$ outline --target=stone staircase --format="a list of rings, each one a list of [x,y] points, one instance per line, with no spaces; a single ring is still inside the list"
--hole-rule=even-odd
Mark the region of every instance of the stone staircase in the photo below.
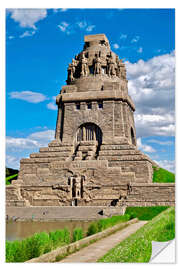
[[[95,141],[82,141],[76,148],[75,153],[73,157],[73,160],[77,161],[78,160],[95,160],[96,158],[97,146],[97,142]]]
[[[60,142],[56,141],[51,141],[53,142],[49,143],[48,147],[43,147],[39,149],[39,153],[34,153],[30,154],[30,160],[32,161],[38,162],[42,162],[61,161],[65,161],[72,156],[74,149],[73,145],[64,145]]]

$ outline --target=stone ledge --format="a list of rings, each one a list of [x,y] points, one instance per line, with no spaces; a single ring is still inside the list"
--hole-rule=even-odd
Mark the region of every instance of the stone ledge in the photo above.
[[[28,261],[26,261],[27,263],[46,262],[55,262],[57,256],[65,254],[69,252],[73,252],[80,248],[81,248],[85,245],[87,245],[91,244],[91,241],[96,241],[101,239],[129,225],[137,222],[139,220],[136,218],[127,222],[118,224],[113,227],[107,229],[103,231],[93,235],[85,238],[76,242],[70,244],[66,246],[58,248],[57,249],[52,251],[37,258],[34,258]]]

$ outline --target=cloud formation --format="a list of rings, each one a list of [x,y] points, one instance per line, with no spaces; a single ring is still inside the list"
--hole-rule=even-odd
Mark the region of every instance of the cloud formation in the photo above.
[[[50,141],[54,139],[54,134],[55,134],[54,130],[44,130],[46,131],[36,132],[31,134],[25,138],[17,138],[8,136],[6,139],[6,151],[11,150],[11,152],[17,152],[29,149],[33,150],[31,149],[37,148],[42,147],[47,146],[47,145]]]
[[[175,161],[173,160],[161,160],[159,161],[155,161],[160,167],[172,172],[175,172]]]
[[[87,32],[91,32],[96,26],[84,20],[85,21],[79,21],[73,24],[71,24],[67,22],[64,21],[59,24],[58,27],[60,30],[68,35],[75,33],[79,30],[79,29]]]
[[[52,100],[51,102],[47,104],[47,108],[51,110],[57,110],[56,100],[56,96],[54,96],[53,95]]]
[[[139,139],[138,137],[137,142],[138,148],[144,152],[152,153],[157,151],[152,147],[146,144],[143,144],[140,137]]]
[[[17,99],[26,101],[30,103],[39,103],[44,101],[48,99],[44,94],[36,92],[28,91],[23,91],[19,92],[17,91],[13,91],[15,92],[10,92],[9,94],[11,99]]]
[[[18,37],[22,38],[32,36],[36,33],[35,29],[34,31],[26,31]]]
[[[33,152],[38,152],[40,147],[46,147],[50,141],[54,140],[55,131],[53,130],[44,130],[46,131],[35,132],[31,134],[25,138],[17,138],[8,136],[6,139],[6,167],[14,168],[15,169],[19,169],[20,161],[21,158],[27,158]]]
[[[37,29],[35,25],[38,21],[43,20],[47,15],[47,10],[45,9],[8,9],[8,12],[11,13],[11,18],[15,21],[19,23],[20,27],[23,27],[32,28],[36,30]]]
[[[175,128],[174,110],[175,78],[175,56],[173,51],[172,53],[154,57],[146,61],[140,60],[136,63],[126,62],[128,83],[129,93],[133,100],[136,106],[135,119],[137,133],[137,137],[156,136],[174,136]]]

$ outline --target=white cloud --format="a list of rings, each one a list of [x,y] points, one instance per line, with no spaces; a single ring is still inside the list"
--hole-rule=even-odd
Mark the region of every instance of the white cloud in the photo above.
[[[158,161],[155,161],[160,167],[165,169],[174,173],[175,171],[175,161],[173,160],[174,161],[168,160],[162,160]]]
[[[21,27],[26,27],[36,29],[35,23],[46,18],[47,14],[47,10],[45,9],[10,9],[7,11],[11,13],[11,18],[15,21],[19,23]]]
[[[51,102],[47,104],[47,108],[53,110],[57,110],[57,106],[56,106],[55,102]]]
[[[81,21],[76,23],[79,28],[84,30],[88,32],[90,32],[97,26],[89,24],[87,21]]]
[[[22,158],[9,155],[6,155],[6,167],[15,169],[19,169],[20,163],[20,159]]]
[[[142,144],[141,138],[137,138],[137,142],[138,148],[145,152],[152,153],[157,151],[152,147],[146,144]]]
[[[151,139],[147,141],[150,143],[152,143],[162,145],[173,145],[173,141],[160,141],[155,139]]]
[[[87,32],[91,32],[96,26],[91,24],[86,21],[80,21],[70,25],[70,24],[64,21],[65,22],[61,22],[58,26],[59,29],[63,32],[67,34],[67,35],[75,33],[80,29]]]
[[[47,145],[50,141],[54,139],[54,130],[45,130],[47,131],[36,132],[31,134],[25,138],[17,138],[8,136],[6,139],[6,150],[9,151],[9,150],[12,152],[18,152],[26,149],[30,149],[32,151],[36,148],[47,146]]]
[[[35,31],[26,31],[18,37],[22,38],[27,37],[29,36],[32,36],[37,32]]]
[[[131,43],[135,43],[139,41],[140,37],[139,36],[135,36],[131,41]]]
[[[35,132],[31,134],[25,138],[17,138],[8,136],[6,139],[6,167],[17,168],[18,170],[20,163],[20,159],[23,158],[27,158],[33,152],[38,152],[40,147],[47,147],[49,142],[53,140],[55,134],[54,130],[47,130],[39,132]]]
[[[97,26],[93,25],[89,25],[86,29],[87,32],[90,32]]]
[[[10,40],[15,38],[16,37],[11,35],[7,37],[9,38],[7,39],[11,39]]]
[[[140,48],[136,51],[139,53],[142,53],[143,52],[143,48],[142,47],[138,47]]]
[[[30,103],[38,103],[48,99],[46,96],[42,94],[37,92],[27,91],[22,91],[20,92],[16,91],[14,92],[10,92],[9,94],[11,99],[17,99],[24,100]]]
[[[127,72],[128,85],[129,93],[133,100],[136,106],[135,119],[137,134],[138,137],[151,136],[174,136],[175,127],[174,110],[174,99],[175,77],[175,56],[173,51],[172,53],[154,57],[148,61],[140,60],[136,63],[126,62]]]
[[[116,49],[120,48],[118,47],[120,46],[116,43],[112,45],[114,46],[113,47]]]
[[[120,39],[126,39],[127,38],[127,34],[121,34],[120,37]]]
[[[61,22],[58,26],[58,27],[61,31],[66,33],[68,34],[71,32],[67,29],[69,29],[69,24],[66,22]]]
[[[77,26],[78,24],[79,28],[83,28],[82,29],[86,27],[87,26],[87,22],[85,21],[79,21],[81,22],[77,22]]]

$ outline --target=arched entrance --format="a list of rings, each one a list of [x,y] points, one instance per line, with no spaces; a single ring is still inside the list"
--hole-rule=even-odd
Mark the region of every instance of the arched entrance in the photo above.
[[[77,134],[77,142],[86,141],[94,141],[92,140],[98,141],[98,145],[101,145],[102,141],[102,132],[101,130],[96,124],[92,123],[84,123],[86,124],[82,124],[78,129]]]

